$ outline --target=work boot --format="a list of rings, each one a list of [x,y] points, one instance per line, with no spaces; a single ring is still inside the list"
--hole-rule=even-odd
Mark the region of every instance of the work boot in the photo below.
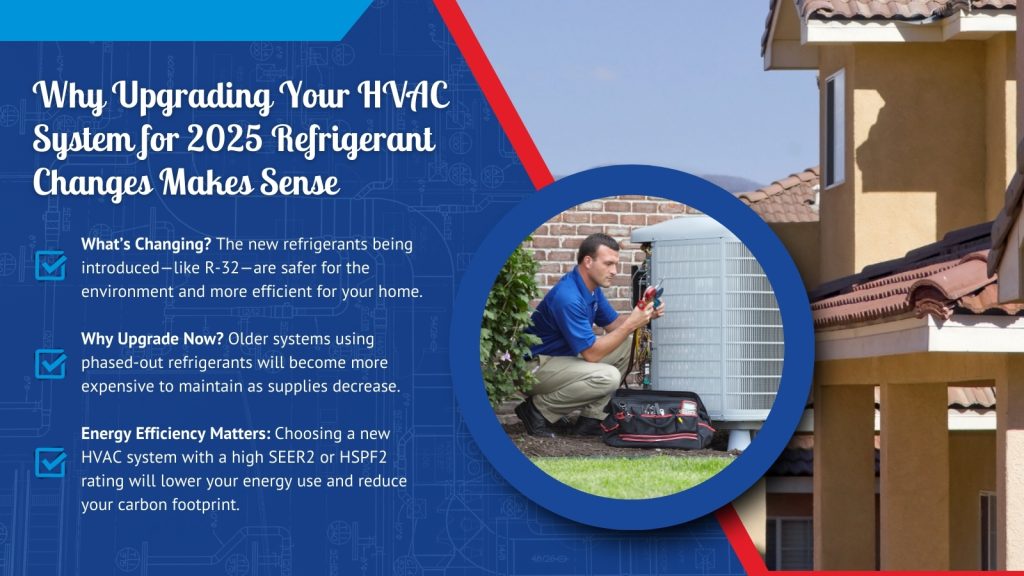
[[[572,435],[575,424],[575,419],[572,419],[567,416],[562,416],[559,420],[548,424],[549,429],[558,436],[563,436]]]
[[[546,419],[537,409],[534,405],[531,397],[518,405],[515,409],[515,414],[523,423],[528,434],[532,436],[551,438],[555,438],[555,433],[551,430]]]
[[[572,433],[577,436],[598,436],[603,435],[604,432],[601,426],[603,420],[599,419],[581,416],[577,419],[573,428]]]

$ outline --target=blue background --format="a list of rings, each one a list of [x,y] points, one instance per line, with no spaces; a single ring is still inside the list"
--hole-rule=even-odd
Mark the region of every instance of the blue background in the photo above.
[[[372,0],[293,0],[284,11],[280,3],[269,0],[223,0],[216,2],[200,0],[179,0],[173,4],[107,0],[101,4],[71,0],[51,0],[43,4],[24,2],[10,2],[5,5],[4,18],[0,19],[0,38],[7,40],[147,40],[308,40],[335,41],[341,39],[370,4]],[[377,0],[378,7],[389,0]]]
[[[449,342],[456,290],[479,245],[498,221],[534,190],[432,4],[417,0],[374,3],[341,42],[153,43],[16,43],[3,46],[9,68],[0,87],[0,180],[7,204],[0,214],[0,293],[6,305],[0,343],[4,356],[0,400],[0,575],[91,574],[307,575],[312,574],[624,574],[741,573],[741,569],[715,521],[708,518],[655,532],[621,533],[578,525],[532,504],[496,473],[469,435],[453,397]],[[444,79],[453,104],[445,111],[382,111],[289,112],[280,104],[267,120],[245,111],[181,111],[171,119],[147,118],[158,127],[182,129],[189,122],[319,123],[372,131],[434,126],[439,147],[433,155],[366,155],[355,162],[324,155],[310,163],[297,156],[165,153],[142,163],[129,156],[80,154],[65,162],[31,151],[32,126],[43,121],[56,129],[136,130],[143,120],[113,105],[98,119],[83,111],[42,109],[30,86],[41,77],[106,88],[117,79],[137,79],[153,87],[205,87],[230,79],[236,86],[273,87],[288,77],[315,86],[353,85],[361,79]],[[78,502],[84,496],[113,496],[110,491],[80,489],[80,477],[112,469],[81,465],[80,451],[110,445],[77,440],[82,424],[98,427],[149,425],[197,426],[391,428],[391,469],[410,478],[406,490],[221,491],[214,496],[240,499],[239,513],[109,513],[81,516]],[[371,264],[371,276],[342,282],[418,286],[426,296],[418,300],[327,305],[319,301],[238,301],[82,300],[75,289],[85,285],[144,283],[138,279],[82,278],[73,267],[78,261],[115,258],[82,253],[82,235],[169,238],[227,235],[234,238],[396,237],[415,241],[415,254],[355,255],[354,260]],[[83,355],[80,330],[152,332],[215,331],[375,333],[377,349],[393,367],[364,377],[396,379],[404,393],[392,396],[161,395],[99,398],[80,393],[77,362]],[[166,166],[256,175],[267,164],[289,173],[328,173],[340,176],[344,192],[336,199],[134,197],[118,207],[100,198],[44,199],[31,193],[31,175],[38,166],[59,167],[63,174],[151,174]],[[40,249],[65,249],[71,265],[65,283],[40,283],[33,279],[33,253]],[[66,480],[35,479],[32,458],[39,446],[64,446],[70,453]],[[33,379],[33,353],[36,348],[64,348],[71,359],[66,381]],[[313,259],[312,254],[231,254],[244,262]],[[287,376],[217,371],[206,376],[256,380]],[[147,356],[182,355],[184,351],[151,348]],[[154,450],[185,448],[170,442],[151,445]],[[182,464],[165,472],[186,474],[194,469]],[[317,466],[323,476],[348,470]],[[266,476],[279,472],[269,465],[255,471]],[[244,349],[244,354],[265,355],[270,350]],[[129,261],[151,261],[149,256],[131,255]]]

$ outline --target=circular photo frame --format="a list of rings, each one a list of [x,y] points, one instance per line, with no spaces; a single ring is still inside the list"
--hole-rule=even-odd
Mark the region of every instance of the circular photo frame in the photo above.
[[[646,166],[611,166],[587,171],[556,181],[515,207],[496,227],[479,248],[462,281],[452,319],[452,371],[455,394],[470,433],[492,465],[515,488],[542,507],[569,519],[600,528],[624,530],[646,530],[681,524],[706,515],[735,500],[759,480],[781,454],[802,417],[810,390],[814,358],[814,333],[807,294],[799,274],[785,247],[764,221],[730,193],[698,177],[670,169]],[[578,491],[549,476],[522,454],[496,419],[486,393],[479,365],[480,326],[483,310],[493,283],[507,257],[537,226],[555,215],[583,202],[623,194],[640,194],[673,200],[700,211],[728,228],[753,254],[772,284],[782,320],[785,346],[781,382],[772,410],[750,446],[730,464],[709,479],[687,490],[661,497],[642,500],[611,499]]]

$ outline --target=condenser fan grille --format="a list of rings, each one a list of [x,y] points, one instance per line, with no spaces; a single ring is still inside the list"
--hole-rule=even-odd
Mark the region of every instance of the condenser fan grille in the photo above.
[[[656,389],[693,391],[700,395],[715,420],[764,420],[774,401],[780,382],[784,350],[781,318],[771,285],[758,262],[742,243],[731,237],[653,240],[652,245],[651,277],[653,281],[662,281],[667,314],[652,324],[654,337],[653,384]]]

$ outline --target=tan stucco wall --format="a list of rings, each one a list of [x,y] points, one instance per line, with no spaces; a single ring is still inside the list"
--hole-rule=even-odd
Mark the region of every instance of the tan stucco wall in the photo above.
[[[1016,35],[1000,34],[986,42],[986,138],[987,158],[986,191],[986,220],[995,219],[1003,206],[1006,188],[1016,169],[1016,155],[1017,137],[1016,128],[1017,84],[1015,79],[1016,67]]]
[[[876,567],[875,509],[874,386],[824,386],[820,380],[814,383],[814,400],[815,404],[813,502],[814,528],[814,569],[819,570],[870,570]]]
[[[946,232],[985,220],[984,198],[986,106],[984,77],[986,49],[981,42],[951,42],[938,44],[860,45],[855,51],[858,66],[853,98],[853,144],[855,157],[852,169],[856,194],[857,250],[854,272],[870,264],[904,255],[907,251],[940,238]]]
[[[845,69],[846,95],[846,162],[845,183],[821,192],[821,277],[823,281],[860,271],[864,266],[904,255],[907,251],[939,239],[949,231],[992,219],[997,195],[1003,192],[1012,173],[1015,145],[1008,148],[1016,106],[1015,88],[1010,71],[1015,68],[1015,42],[1009,34],[1002,34],[985,41],[964,41],[933,43],[888,43],[821,47],[819,54],[821,82],[840,68]],[[825,127],[823,90],[820,121]],[[821,149],[825,150],[823,129]]]
[[[1018,83],[1016,88],[1017,98],[1017,107],[1018,111],[1016,117],[1017,134],[1024,137],[1024,83]],[[1016,61],[1017,77],[1024,77],[1024,56],[1018,52]],[[1016,10],[1017,24],[1017,30],[1024,34],[1024,10]],[[1020,50],[1024,50],[1024,42],[1021,42],[1017,44],[1020,46]]]
[[[994,492],[996,488],[995,465],[996,437],[994,431],[954,431],[949,434],[949,456],[950,466],[949,475],[950,497],[950,570],[980,570],[980,491]]]
[[[880,387],[880,524],[881,530],[879,554],[881,570],[948,570],[950,566],[950,538],[949,445],[947,438],[948,397],[946,387],[942,382],[901,384],[883,382]]]
[[[999,526],[1006,529],[1000,530],[998,548],[1000,560],[999,568],[1009,570],[1024,570],[1024,354],[1014,354],[1006,357],[1002,373],[996,377],[997,392],[996,476],[999,513]]]
[[[819,215],[820,219],[821,257],[819,269],[819,280],[824,281],[851,274],[855,263],[854,192],[853,180],[850,176],[853,164],[853,148],[850,144],[852,131],[847,129],[845,164],[847,176],[844,183],[826,189],[824,178],[821,184]],[[824,85],[827,78],[841,69],[845,69],[846,99],[847,104],[845,112],[846,126],[850,126],[853,116],[851,103],[851,88],[856,80],[857,67],[853,46],[827,46],[819,49],[819,86],[821,94],[819,112],[821,164],[824,168],[826,112]]]
[[[761,479],[746,492],[731,503],[736,511],[744,525],[753,543],[762,556],[766,553],[766,521],[767,523],[765,480]]]
[[[803,222],[799,223],[780,223],[770,224],[772,228],[787,249],[802,277],[805,287],[809,290],[817,287],[819,283],[820,241],[819,233],[820,227],[818,222]]]

